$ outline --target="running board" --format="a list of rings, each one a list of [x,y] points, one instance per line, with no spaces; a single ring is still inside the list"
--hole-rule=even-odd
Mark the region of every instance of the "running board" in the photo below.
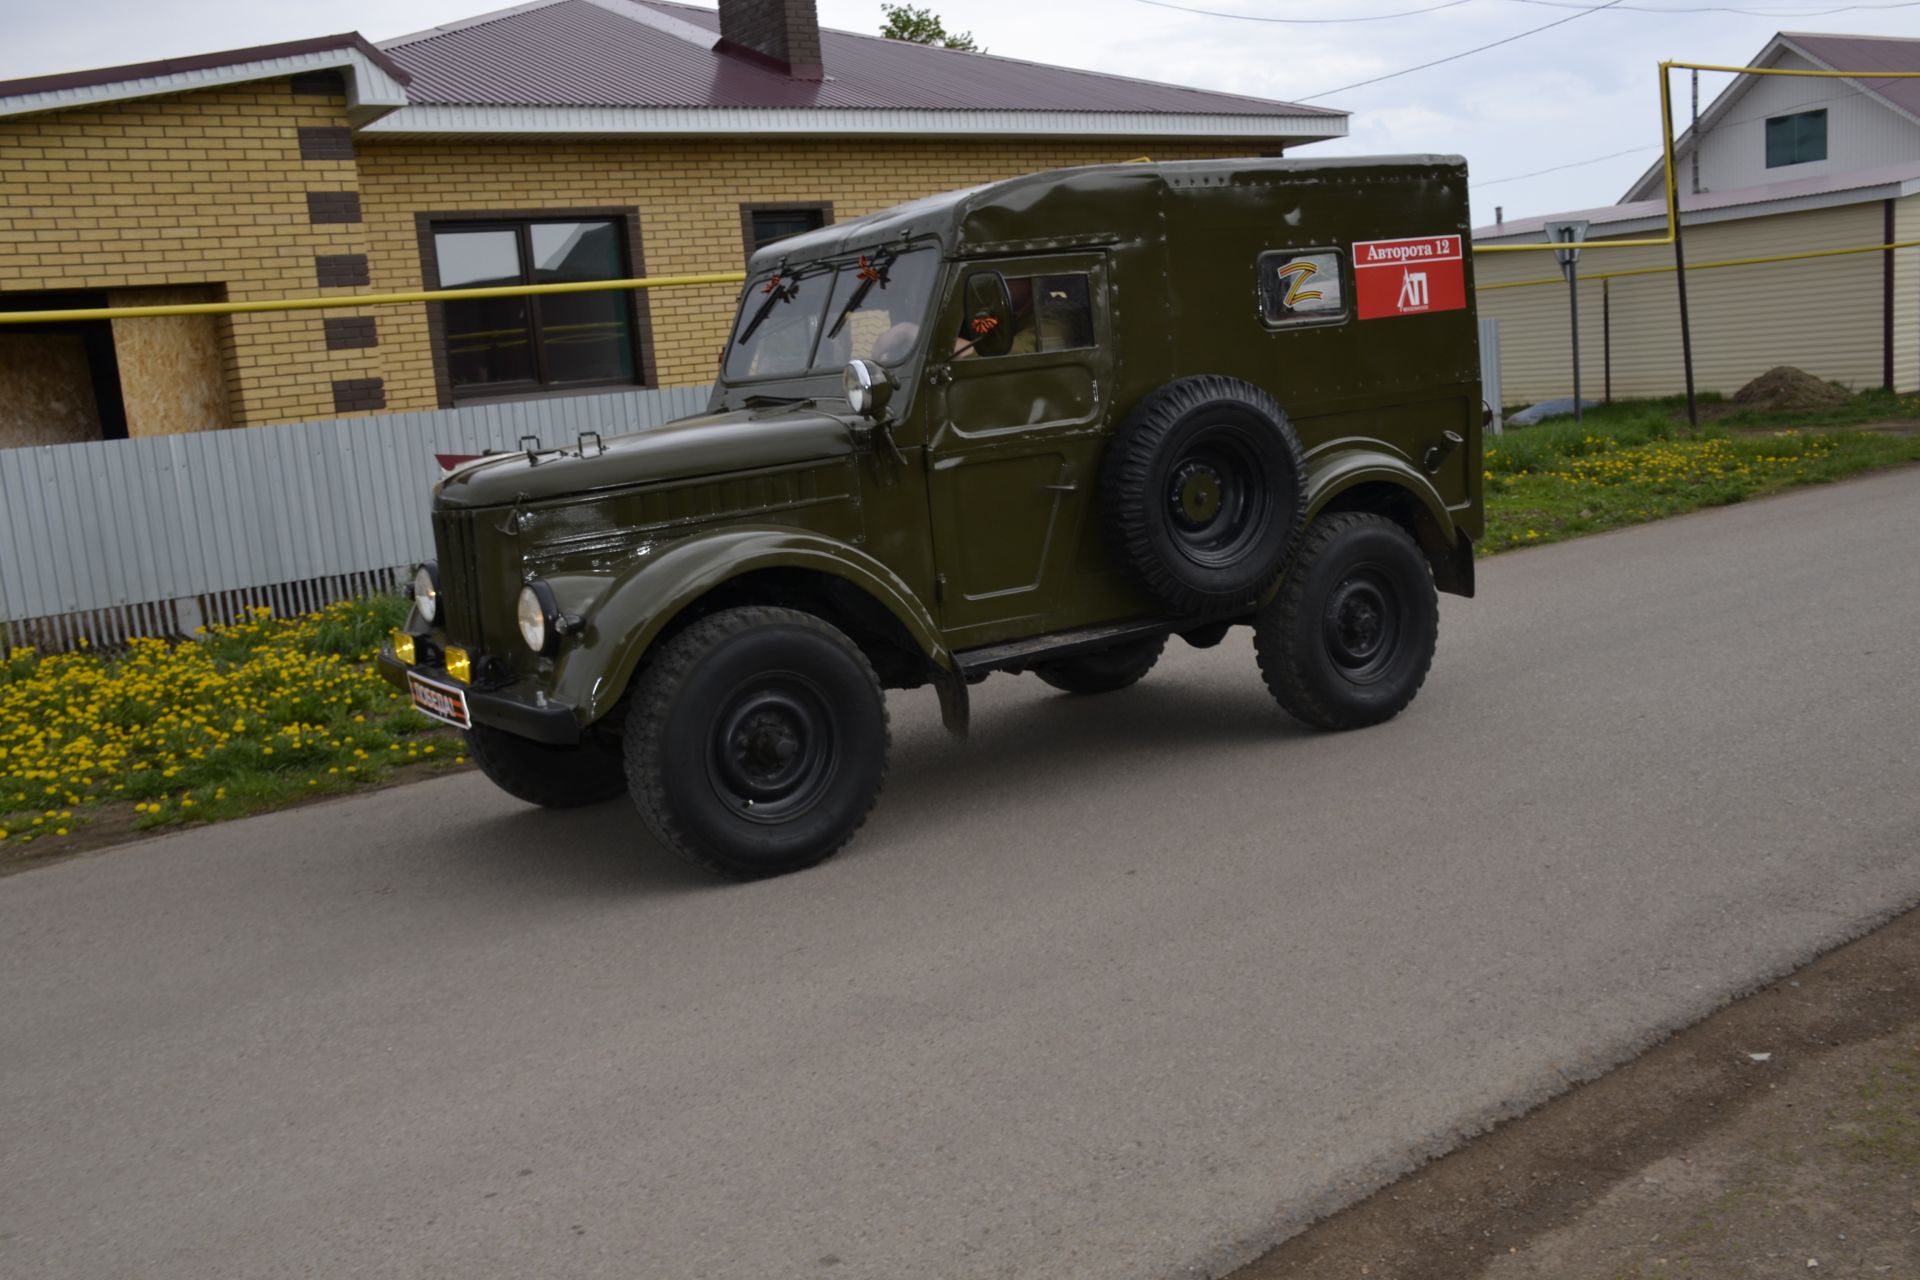
[[[1172,621],[1163,619],[1109,624],[1056,633],[959,652],[955,656],[963,676],[970,678],[996,671],[1023,671],[1032,664],[1129,641],[1168,635],[1197,628],[1219,619],[1192,618]]]

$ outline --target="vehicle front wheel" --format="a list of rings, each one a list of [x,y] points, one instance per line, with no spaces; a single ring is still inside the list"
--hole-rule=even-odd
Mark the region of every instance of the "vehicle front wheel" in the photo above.
[[[1256,617],[1254,646],[1265,683],[1284,711],[1310,725],[1330,731],[1377,725],[1395,716],[1412,701],[1429,671],[1437,640],[1438,606],[1434,584],[1421,549],[1403,528],[1383,516],[1349,511],[1320,517],[1310,525],[1276,596]]]
[[[617,797],[625,788],[625,776],[618,753],[589,744],[571,747],[551,746],[484,725],[476,725],[465,733],[469,753],[483,774],[500,789],[525,802],[551,808],[575,808],[601,803]]]
[[[625,729],[625,759],[630,793],[650,831],[669,849],[712,872],[736,880],[792,873],[816,865],[843,847],[870,813],[884,780],[889,744],[887,711],[879,682],[864,655],[840,630],[812,615],[778,607],[728,609],[698,620],[661,645],[636,681]]]
[[[1155,637],[1147,640],[1127,642],[1034,666],[1033,671],[1046,684],[1070,694],[1095,694],[1116,691],[1137,683],[1155,666],[1166,646],[1166,637]]]

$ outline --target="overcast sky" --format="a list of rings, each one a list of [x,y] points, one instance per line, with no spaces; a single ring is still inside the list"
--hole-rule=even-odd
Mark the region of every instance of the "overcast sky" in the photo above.
[[[930,0],[952,29],[969,29],[992,53],[1262,97],[1297,100],[1572,18],[1558,26],[1443,65],[1313,101],[1353,112],[1351,137],[1300,153],[1460,152],[1468,158],[1474,178],[1475,222],[1490,222],[1497,204],[1512,217],[1612,203],[1659,153],[1656,63],[1663,58],[1744,65],[1777,29],[1920,36],[1920,1],[1762,0],[1617,0],[1611,11],[1579,12],[1591,0],[1179,0],[1188,7],[1267,18],[1346,19],[1398,14],[1378,20],[1282,24],[1182,12],[1136,0]],[[0,78],[103,66],[356,29],[375,41],[487,11],[482,0],[0,0]],[[819,0],[823,25],[874,32],[882,19],[878,0]],[[1675,73],[1676,118],[1685,119],[1688,85]],[[1628,154],[1530,177],[1517,176],[1624,151]],[[1702,76],[1703,104],[1728,79]]]

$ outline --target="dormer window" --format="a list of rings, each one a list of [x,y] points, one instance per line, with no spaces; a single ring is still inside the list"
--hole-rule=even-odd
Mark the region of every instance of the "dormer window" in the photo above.
[[[1827,110],[1821,109],[1766,119],[1765,125],[1765,162],[1768,169],[1825,160],[1828,156],[1827,137]]]

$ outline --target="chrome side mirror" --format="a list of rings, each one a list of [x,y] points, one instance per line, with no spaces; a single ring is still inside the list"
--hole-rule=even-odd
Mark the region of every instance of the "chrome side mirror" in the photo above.
[[[884,369],[873,361],[857,359],[849,363],[843,373],[843,386],[846,399],[853,413],[875,420],[884,417],[896,386]]]

